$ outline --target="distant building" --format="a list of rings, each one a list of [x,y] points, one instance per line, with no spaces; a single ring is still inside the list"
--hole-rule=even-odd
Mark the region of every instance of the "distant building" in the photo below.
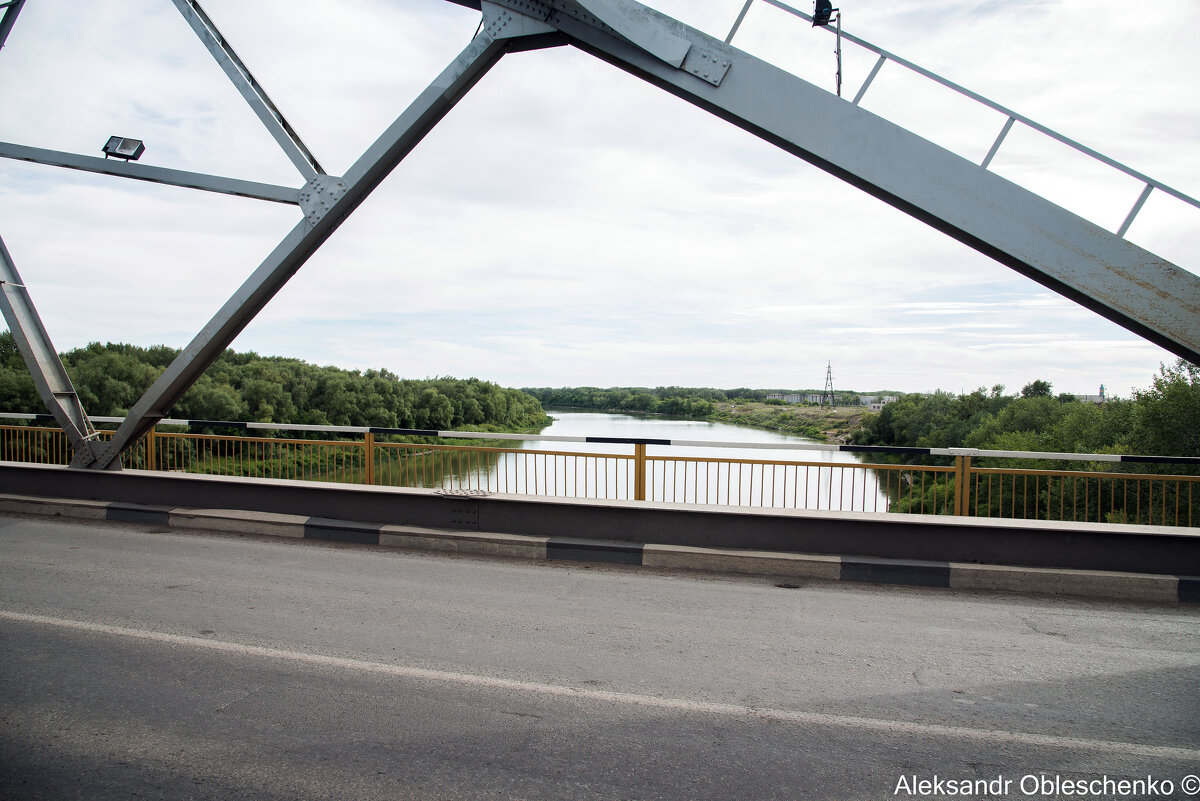
[[[867,405],[870,411],[880,411],[885,405],[898,401],[898,396],[885,395],[887,396],[860,396],[860,405]]]
[[[1103,404],[1107,402],[1106,389],[1102,383],[1099,388],[1099,395],[1078,395],[1074,396],[1077,401],[1086,403],[1099,404]]]
[[[789,404],[797,404],[804,403],[822,405],[823,400],[828,400],[828,396],[823,393],[776,393],[767,393],[765,400],[780,400]],[[881,408],[883,404],[891,403],[898,400],[898,396],[858,396],[858,403],[865,406],[869,405],[873,408],[877,405]],[[834,405],[839,405],[848,402],[853,403],[853,400],[847,401],[845,396],[834,395]]]
[[[807,403],[820,404],[822,399],[822,393],[810,393],[806,394],[796,393],[769,393],[765,396],[767,400],[781,400],[787,403],[792,404]]]

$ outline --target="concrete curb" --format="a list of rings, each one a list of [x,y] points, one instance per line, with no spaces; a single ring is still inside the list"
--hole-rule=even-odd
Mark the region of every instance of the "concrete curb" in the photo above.
[[[193,509],[88,500],[75,500],[0,494],[0,512],[81,519],[144,523],[173,528],[297,538],[370,545],[407,550],[507,558],[562,560],[678,569],[712,573],[760,575],[783,578],[845,581],[1170,603],[1200,603],[1200,577],[877,558],[651,544],[587,539],[434,529],[411,526],[374,524],[286,514],[217,509]]]
[[[297,538],[304,538],[305,524],[309,518],[299,515],[288,515],[276,513],[261,513],[245,511],[234,512],[220,509],[175,509],[170,514],[168,524],[171,528],[185,528],[223,532],[230,532],[235,524],[238,533]]]
[[[645,545],[643,553],[643,566],[693,570],[706,572],[763,575],[790,578],[811,578],[833,580],[841,580],[842,557],[813,554],[786,554],[775,552],[747,550],[731,550],[665,545]]]
[[[803,553],[858,560],[845,569],[847,579],[948,585],[950,563],[1200,577],[1200,527],[1175,527],[907,514],[901,515],[533,496],[481,492],[339,484],[277,479],[257,479],[152,471],[82,471],[54,465],[28,465],[0,461],[2,493],[58,500],[68,498],[126,504],[125,516],[165,525],[164,515],[191,510],[234,510],[303,516],[313,531],[295,536],[340,537],[348,541],[378,543],[384,525],[399,525],[427,530],[545,537],[548,558],[600,558],[637,565],[647,552],[629,544],[704,548],[716,552]],[[320,519],[336,521],[371,521],[375,525],[361,532],[337,523],[321,523]],[[618,538],[625,545],[599,548],[585,543]],[[582,542],[560,540],[564,533]]]

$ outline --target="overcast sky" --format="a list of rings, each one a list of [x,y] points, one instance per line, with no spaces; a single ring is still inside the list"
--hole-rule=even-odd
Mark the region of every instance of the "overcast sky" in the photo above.
[[[417,148],[234,342],[233,348],[352,368],[384,367],[405,377],[474,376],[512,386],[614,385],[821,388],[830,361],[838,389],[963,392],[1000,383],[1012,392],[1034,379],[1051,380],[1057,392],[1130,394],[1174,356],[794,157],[571,47],[507,56]],[[1113,0],[842,0],[846,30],[949,78],[1193,196],[1200,196],[1199,2],[1167,0],[1143,7]],[[59,351],[99,340],[183,347],[300,218],[292,207],[0,159],[0,231]],[[0,140],[97,156],[110,134],[145,139],[144,163],[293,186],[303,182],[169,0],[29,0],[0,56]],[[340,175],[472,38],[480,14],[440,0],[204,0],[204,7],[327,170]],[[1017,126],[993,163],[994,170],[1114,230],[1141,192],[1137,183]],[[861,105],[979,162],[1004,123],[1003,117],[889,64]],[[833,38],[758,0],[733,44],[833,91]],[[1200,212],[1156,192],[1129,233],[1130,239],[1190,270],[1200,269]],[[723,40],[742,0],[660,0],[650,4]],[[845,94],[853,97],[875,57],[847,44]]]

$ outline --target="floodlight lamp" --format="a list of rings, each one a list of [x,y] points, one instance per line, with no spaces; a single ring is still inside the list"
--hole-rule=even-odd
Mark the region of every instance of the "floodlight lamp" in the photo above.
[[[815,5],[813,15],[813,27],[829,25],[832,12],[835,10],[832,6],[831,0],[815,0]]]
[[[143,141],[134,139],[113,136],[108,139],[102,150],[106,158],[113,157],[123,159],[127,161],[139,159],[145,149]]]

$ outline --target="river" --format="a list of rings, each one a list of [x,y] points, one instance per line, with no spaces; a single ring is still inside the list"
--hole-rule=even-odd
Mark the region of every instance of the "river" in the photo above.
[[[716,447],[646,446],[645,499],[655,501],[770,507],[878,511],[887,509],[887,492],[874,470],[852,467],[865,461],[854,454],[815,450],[810,439],[721,423],[621,414],[548,409],[553,422],[542,435],[747,443],[747,448]],[[433,485],[448,489],[469,489],[566,497],[627,500],[636,498],[639,467],[631,444],[551,442],[532,440],[512,444],[519,452],[496,452],[459,463],[433,478]]]

